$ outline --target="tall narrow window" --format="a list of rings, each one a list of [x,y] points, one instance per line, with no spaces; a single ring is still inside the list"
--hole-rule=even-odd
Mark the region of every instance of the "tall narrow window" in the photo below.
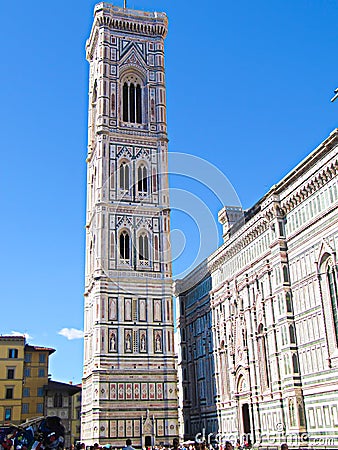
[[[63,402],[62,401],[62,394],[60,393],[55,393],[54,398],[54,407],[62,407]]]
[[[299,373],[299,366],[297,354],[293,354],[292,356],[293,372],[295,373]]]
[[[139,237],[139,260],[142,261],[148,261],[149,259],[149,245],[148,236],[144,233],[142,233]]]
[[[5,421],[10,421],[12,418],[12,409],[10,408],[5,408]]]
[[[142,124],[142,88],[138,78],[133,75],[128,75],[126,80],[123,84],[122,89],[122,118],[124,122],[135,123]]]
[[[335,277],[335,273],[332,265],[329,265],[327,269],[327,279],[332,308],[334,324],[336,339],[336,345],[338,345],[338,304],[337,285]]]
[[[129,97],[128,93],[129,89],[128,88],[128,84],[125,82],[123,86],[123,120],[124,122],[128,122],[128,113],[129,107],[128,109],[129,101]]]
[[[133,83],[131,83],[129,87],[129,122],[134,123],[135,123],[135,96],[135,87]]]
[[[120,189],[128,192],[130,184],[129,181],[130,175],[129,166],[127,162],[122,162],[120,166],[120,171],[119,169],[120,175]]]
[[[36,408],[36,412],[42,414],[43,412],[43,403],[37,403]]]
[[[30,388],[24,387],[23,390],[23,397],[29,397],[30,395]]]
[[[295,329],[292,323],[291,325],[290,323],[289,327],[290,343],[294,344],[296,343],[295,330]]]
[[[13,388],[6,388],[6,393],[5,398],[8,399],[13,399]]]
[[[120,258],[124,260],[129,260],[130,258],[130,240],[129,235],[127,231],[123,231],[120,235],[119,242]]]
[[[143,164],[141,164],[138,168],[138,191],[141,193],[145,193],[148,191],[147,180],[147,169],[145,165]]]
[[[292,313],[293,311],[292,305],[291,294],[292,293],[288,292],[286,294],[286,301],[287,311],[288,313]]]
[[[95,80],[93,88],[92,99],[92,105],[95,106],[96,106],[97,98],[97,80]]]
[[[139,84],[137,84],[136,91],[136,122],[138,123],[142,123],[142,112],[141,107],[142,103],[141,96],[141,88]]]

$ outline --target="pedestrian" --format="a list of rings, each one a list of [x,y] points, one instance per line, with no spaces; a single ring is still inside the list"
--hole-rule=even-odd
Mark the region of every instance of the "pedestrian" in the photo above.
[[[288,449],[288,444],[287,443],[283,443],[281,446],[281,450],[288,450],[289,448]]]
[[[234,448],[231,442],[230,441],[226,441],[225,444],[225,450],[234,450]]]
[[[127,439],[126,442],[126,446],[123,447],[123,450],[136,450],[132,447],[132,443],[131,439]]]
[[[247,439],[245,435],[243,438],[243,448],[246,449],[251,447],[250,443]]]

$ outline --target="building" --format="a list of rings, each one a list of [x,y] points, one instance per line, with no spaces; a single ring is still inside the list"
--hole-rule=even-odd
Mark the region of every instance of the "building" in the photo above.
[[[88,140],[85,303],[84,366],[83,380],[81,438],[87,445],[100,444],[124,445],[126,438],[131,438],[136,448],[171,442],[178,432],[176,364],[173,339],[174,332],[173,317],[171,260],[168,242],[170,226],[167,166],[167,139],[164,61],[164,40],[167,33],[167,16],[163,13],[151,13],[116,7],[108,3],[100,3],[95,6],[93,26],[86,47],[87,59],[90,63]]]
[[[76,441],[80,441],[80,413],[79,415],[81,396],[81,387],[76,385],[50,380],[48,380],[48,384],[45,387],[45,416],[59,416],[65,429],[65,440],[64,445],[66,448],[70,448],[72,444],[74,445]]]
[[[25,347],[24,376],[24,381],[22,393],[22,409],[21,420],[23,421],[37,417],[46,415],[44,407],[44,388],[48,381],[49,356],[55,352],[55,350],[51,348],[27,345]]]
[[[182,410],[185,438],[200,438],[203,434],[218,442],[247,435],[255,446],[262,448],[275,448],[287,440],[291,449],[309,445],[319,448],[338,448],[338,305],[337,301],[338,199],[337,172],[338,128],[320,145],[249,210],[243,211],[239,208],[224,207],[218,215],[224,230],[224,243],[210,257],[183,279],[176,283],[176,292],[178,296],[180,348],[179,368],[182,380]]]
[[[4,424],[8,423],[19,424],[26,420],[45,415],[44,406],[44,387],[47,383],[48,379],[48,373],[49,357],[55,350],[50,348],[27,345],[24,336],[0,336],[0,356],[1,360],[0,369],[0,424]]]
[[[71,418],[71,429],[72,443],[74,444],[78,441],[80,441],[81,435],[81,408],[82,392],[82,388],[81,384],[74,385],[80,389],[80,390],[71,396],[72,407]]]
[[[22,397],[22,393],[24,374],[24,360],[25,338],[22,336],[0,336],[0,358],[1,362],[0,367],[0,424],[12,423],[17,424],[21,423]]]

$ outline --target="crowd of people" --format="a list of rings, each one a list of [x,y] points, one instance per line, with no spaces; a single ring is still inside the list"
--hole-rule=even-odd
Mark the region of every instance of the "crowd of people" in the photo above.
[[[178,438],[177,440],[174,440],[173,445],[169,450],[217,450],[211,444],[207,445],[203,443],[190,443],[187,446],[186,443],[179,444]],[[250,442],[244,436],[242,440],[238,439],[234,445],[231,441],[227,441],[222,445],[218,445],[218,450],[242,450],[249,449],[252,447]],[[102,447],[95,443],[94,445],[87,448],[84,443],[79,443],[76,447],[72,446],[71,450],[120,450],[116,448],[109,444],[105,445]],[[141,449],[144,450],[168,450],[168,446],[160,445]],[[130,439],[126,439],[126,445],[121,449],[124,450],[135,450]],[[287,443],[282,443],[280,449],[281,450],[289,450]]]

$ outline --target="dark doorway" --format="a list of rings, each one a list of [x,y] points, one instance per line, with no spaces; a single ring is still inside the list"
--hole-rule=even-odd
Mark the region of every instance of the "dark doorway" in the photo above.
[[[245,435],[250,435],[251,433],[250,417],[249,410],[249,405],[246,403],[242,405],[242,414],[243,426],[243,430]]]
[[[150,436],[145,436],[145,446],[146,448],[151,447],[152,447],[152,437]]]

